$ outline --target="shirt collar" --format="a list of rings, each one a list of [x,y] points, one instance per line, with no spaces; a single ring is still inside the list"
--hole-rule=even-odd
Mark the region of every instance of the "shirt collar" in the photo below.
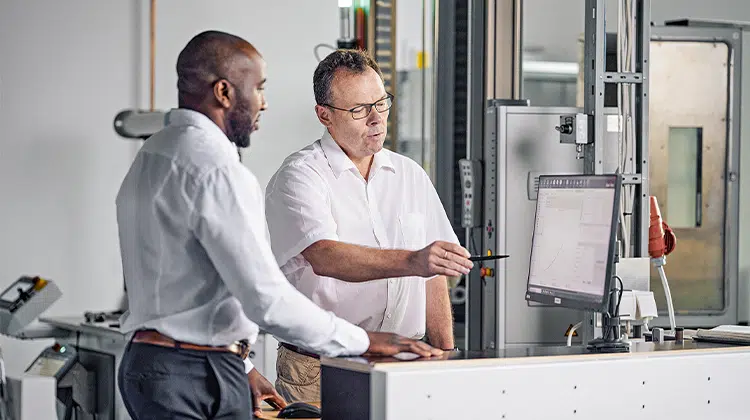
[[[334,140],[327,129],[325,129],[321,141],[321,146],[331,168],[337,178],[344,172],[348,170],[352,170],[357,171],[357,167]],[[374,175],[380,168],[388,168],[395,173],[395,168],[390,157],[384,148],[375,154],[371,170],[371,175]]]
[[[165,124],[173,126],[193,126],[205,131],[211,139],[216,141],[217,145],[225,152],[235,159],[239,160],[239,155],[237,149],[222,130],[207,116],[199,112],[193,110],[182,108],[177,108],[169,111],[165,118]]]

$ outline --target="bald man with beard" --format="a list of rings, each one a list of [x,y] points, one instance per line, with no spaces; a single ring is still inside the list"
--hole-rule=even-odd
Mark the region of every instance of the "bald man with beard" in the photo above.
[[[251,419],[263,397],[284,406],[272,385],[256,371],[246,357],[261,328],[294,345],[329,356],[370,354],[391,355],[406,351],[427,357],[442,353],[425,344],[393,334],[367,332],[321,309],[294,288],[281,273],[271,250],[265,221],[263,193],[255,176],[240,162],[237,150],[250,145],[250,134],[258,128],[259,116],[267,107],[263,91],[266,77],[264,60],[252,45],[237,36],[210,30],[191,39],[177,59],[179,108],[169,111],[166,127],[147,140],[139,151],[118,192],[116,203],[121,255],[130,309],[122,316],[122,330],[134,333],[119,365],[118,384],[126,408],[133,419],[202,418]]]

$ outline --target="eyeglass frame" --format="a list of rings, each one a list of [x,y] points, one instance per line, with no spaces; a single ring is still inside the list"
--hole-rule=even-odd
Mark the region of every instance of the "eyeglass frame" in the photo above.
[[[369,104],[361,104],[349,109],[339,108],[326,103],[319,104],[320,106],[324,106],[332,109],[344,111],[349,112],[354,120],[359,120],[367,118],[371,114],[373,107],[379,113],[387,111],[391,108],[395,99],[394,95],[386,91],[386,97],[379,100],[373,103]],[[354,110],[358,108],[362,108],[365,107],[369,107],[368,111],[363,118],[354,118]],[[378,111],[375,105],[380,102],[387,99],[389,99],[391,103],[389,107],[382,111]]]

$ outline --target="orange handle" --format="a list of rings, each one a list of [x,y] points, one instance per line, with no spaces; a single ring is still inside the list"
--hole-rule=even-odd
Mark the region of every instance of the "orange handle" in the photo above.
[[[650,215],[649,238],[648,253],[653,258],[659,258],[665,255],[666,251],[666,247],[664,239],[664,231],[662,218],[656,197],[654,196],[650,196]]]
[[[650,195],[650,215],[649,238],[648,253],[653,258],[659,258],[672,252],[676,246],[676,236],[673,230],[663,221],[656,197]]]

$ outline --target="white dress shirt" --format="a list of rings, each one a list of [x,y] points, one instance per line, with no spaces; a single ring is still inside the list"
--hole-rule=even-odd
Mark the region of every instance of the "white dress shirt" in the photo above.
[[[122,320],[122,330],[154,329],[176,340],[202,345],[221,346],[243,339],[255,341],[260,327],[286,341],[329,356],[362,354],[370,345],[365,331],[319,308],[295,289],[284,277],[277,265],[268,242],[262,191],[255,177],[239,160],[237,151],[219,127],[201,113],[178,108],[168,114],[168,126],[147,140],[138,153],[120,188],[116,201],[120,243],[129,307]],[[253,366],[246,362],[246,371]]]
[[[425,278],[411,277],[385,279],[359,283],[350,283],[333,278],[316,275],[301,252],[318,240],[335,240],[380,249],[396,249],[419,250],[437,240],[459,243],[433,185],[424,170],[413,160],[385,149],[375,154],[367,182],[354,165],[325,129],[322,138],[287,158],[268,184],[266,192],[266,214],[273,252],[284,273],[293,285],[321,307],[367,330],[393,332],[407,337],[420,338],[425,335],[426,307]]]

